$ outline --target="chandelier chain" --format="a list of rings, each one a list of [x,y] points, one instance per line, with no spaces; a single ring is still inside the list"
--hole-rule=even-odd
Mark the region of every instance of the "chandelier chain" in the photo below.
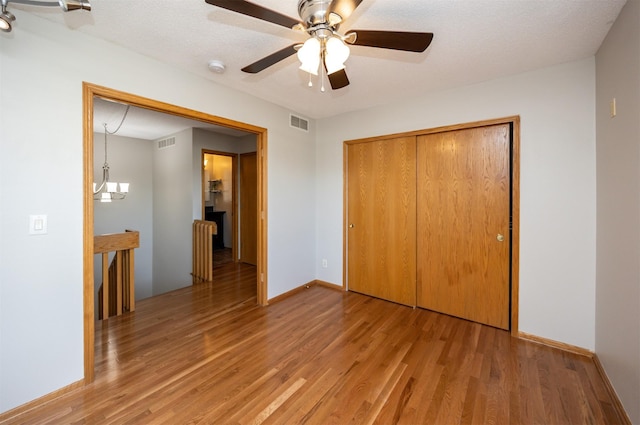
[[[112,135],[117,133],[123,124],[126,117],[129,111],[130,107],[130,105],[127,105],[127,107],[125,111],[121,121],[117,128],[113,132],[109,132],[107,129],[107,123],[104,123],[105,131]]]
[[[124,113],[121,121],[117,128],[112,132],[110,132],[107,128],[107,122],[103,123],[104,129],[105,131],[104,136],[105,140],[104,144],[105,154],[104,153],[105,162],[103,167],[108,167],[107,154],[107,134],[113,135],[117,133],[123,124],[128,113],[131,105],[127,105],[126,109]]]

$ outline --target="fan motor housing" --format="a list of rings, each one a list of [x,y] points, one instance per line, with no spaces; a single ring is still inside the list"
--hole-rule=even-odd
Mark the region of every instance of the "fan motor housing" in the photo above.
[[[309,27],[327,22],[326,14],[330,4],[331,4],[331,0],[300,0],[298,6],[299,15],[305,24]]]

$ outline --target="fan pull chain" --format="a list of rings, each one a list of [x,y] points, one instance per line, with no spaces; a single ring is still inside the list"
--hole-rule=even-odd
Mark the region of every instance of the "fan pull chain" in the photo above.
[[[325,76],[329,77],[326,74],[325,64],[326,56],[325,41],[323,40],[322,42],[321,59],[320,69],[321,91],[323,94],[325,91]]]
[[[309,78],[308,87],[313,87],[312,76],[311,72],[310,74],[309,72]]]

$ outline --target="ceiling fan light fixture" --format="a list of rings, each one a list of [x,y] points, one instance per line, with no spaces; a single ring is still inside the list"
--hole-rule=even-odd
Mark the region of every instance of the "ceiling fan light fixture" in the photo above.
[[[329,75],[345,68],[344,64],[348,58],[350,53],[349,47],[338,37],[331,37],[326,41],[325,64],[326,68]]]
[[[301,20],[295,19],[247,0],[205,0],[208,4],[237,13],[308,34],[310,38],[300,49],[298,44],[287,46],[243,68],[243,72],[255,74],[293,55],[297,50],[302,70],[310,74],[310,87],[311,85],[311,76],[321,74],[320,80],[323,84],[327,75],[333,91],[350,85],[345,69],[345,63],[349,55],[349,45],[363,46],[411,52],[424,52],[433,39],[433,33],[419,32],[372,30],[351,30],[345,35],[339,32],[339,26],[356,10],[363,0],[298,0],[298,13]],[[321,91],[325,91],[322,85]]]
[[[334,12],[329,12],[327,18],[328,23],[330,26],[334,26],[338,25],[343,22],[342,21],[342,17],[338,14]]]
[[[297,55],[301,63],[300,69],[314,75],[318,75],[318,70],[320,63],[320,59],[321,45],[318,39],[312,37],[305,41],[302,47],[298,50]]]

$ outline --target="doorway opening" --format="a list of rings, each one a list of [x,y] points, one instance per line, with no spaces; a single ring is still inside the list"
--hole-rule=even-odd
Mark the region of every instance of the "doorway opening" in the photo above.
[[[239,145],[234,153],[202,149],[202,216],[204,221],[212,221],[216,223],[218,233],[214,236],[213,251],[213,257],[214,269],[228,262],[240,262],[255,266],[257,265],[257,231],[256,224],[258,219],[257,186],[257,158],[255,143],[250,142]]]
[[[212,221],[216,223],[217,233],[214,237],[213,248],[213,263],[214,269],[224,263],[237,261],[237,240],[238,206],[237,197],[238,193],[237,178],[238,167],[237,162],[238,153],[222,152],[202,149],[202,219],[206,221]]]
[[[257,275],[256,280],[257,304],[267,305],[267,221],[266,212],[267,198],[266,171],[267,129],[223,118],[96,85],[83,82],[83,178],[84,182],[83,223],[83,294],[84,316],[83,320],[84,330],[84,374],[86,384],[94,380],[95,307],[94,302],[94,207],[93,192],[94,170],[93,151],[94,125],[93,121],[94,99],[98,98],[142,108],[149,110],[231,129],[239,130],[254,135],[256,151],[259,152],[257,164],[257,180],[256,185],[258,210],[257,227]]]

